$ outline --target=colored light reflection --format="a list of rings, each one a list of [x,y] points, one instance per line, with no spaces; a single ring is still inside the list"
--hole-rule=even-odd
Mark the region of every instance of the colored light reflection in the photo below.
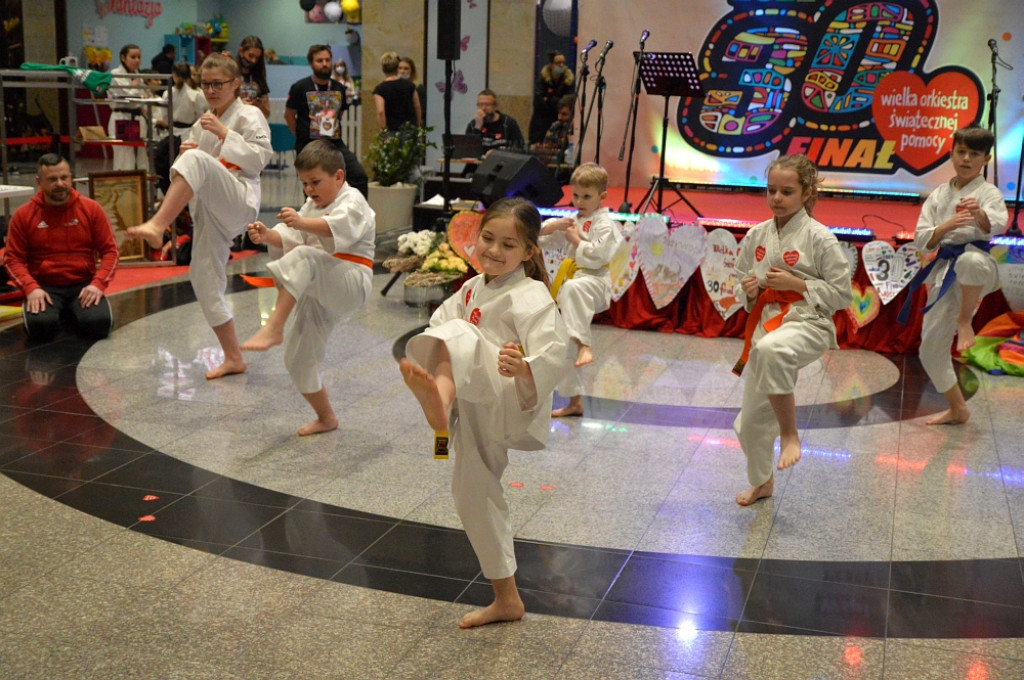
[[[983,662],[975,662],[968,668],[966,676],[967,680],[987,680],[988,676],[987,667]]]
[[[652,216],[659,217],[667,222],[669,217],[655,213],[632,213],[610,212],[609,216],[611,220],[622,222],[637,222],[643,218]],[[550,218],[573,217],[579,212],[575,209],[571,208],[547,208],[539,207],[538,211],[542,218]]]
[[[862,649],[856,645],[850,645],[845,648],[844,653],[844,660],[848,665],[856,667],[862,663]]]
[[[688,642],[696,639],[698,632],[696,625],[692,621],[684,620],[676,627],[676,631],[675,635],[677,639],[684,642]]]

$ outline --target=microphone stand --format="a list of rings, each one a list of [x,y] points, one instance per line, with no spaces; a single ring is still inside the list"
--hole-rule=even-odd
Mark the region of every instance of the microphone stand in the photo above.
[[[590,70],[587,62],[588,56],[587,52],[581,53],[581,66],[579,76],[576,81],[576,101],[579,102],[580,118],[580,132],[577,139],[576,150],[572,163],[575,169],[580,163],[582,148],[586,130],[586,121],[584,117],[584,112],[586,104],[586,84],[589,77]]]
[[[598,72],[596,82],[597,117],[596,132],[595,164],[600,164],[600,152],[603,127],[603,107],[606,88],[606,82],[602,74],[604,64],[604,60],[600,60],[598,64]]]
[[[590,105],[582,121],[580,134],[578,142],[577,157],[577,161],[574,165],[578,166],[582,156],[582,151],[585,134],[589,124],[593,111],[595,99],[601,98],[601,92],[604,82],[602,74],[605,58],[599,58],[597,64],[596,89],[597,97],[591,100]],[[597,129],[600,133],[600,124]]]
[[[635,57],[630,106],[623,138],[618,157],[619,162],[623,160],[625,153],[627,135],[629,138],[629,157],[627,161],[626,169],[624,199],[617,211],[628,214],[631,210],[631,203],[628,199],[632,161],[635,147],[636,127],[636,118],[641,88],[640,65],[643,60],[645,41],[641,40],[640,45],[640,51],[634,55]]]
[[[997,84],[997,74],[999,57],[995,49],[992,48],[991,62],[992,66],[991,73],[992,88],[991,93],[987,97],[990,103],[988,119],[988,129],[992,133],[994,138],[992,151],[993,183],[997,188],[999,185],[998,181],[997,130],[997,113],[998,98],[1001,91]]]

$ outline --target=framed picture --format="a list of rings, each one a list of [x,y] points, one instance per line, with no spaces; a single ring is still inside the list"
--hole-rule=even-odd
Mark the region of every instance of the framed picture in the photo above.
[[[128,237],[126,233],[127,228],[140,224],[146,220],[147,193],[147,176],[145,170],[133,170],[129,171],[97,172],[89,172],[89,186],[91,197],[101,205],[106,213],[112,227],[122,260],[145,259],[148,247],[142,239]]]

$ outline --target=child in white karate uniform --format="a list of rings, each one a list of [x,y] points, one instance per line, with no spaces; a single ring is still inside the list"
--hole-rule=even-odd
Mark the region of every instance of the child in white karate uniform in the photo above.
[[[225,297],[227,264],[232,241],[257,217],[260,203],[260,174],[273,154],[268,123],[259,110],[238,100],[239,74],[238,64],[230,57],[216,52],[205,59],[202,66],[200,86],[210,107],[192,127],[171,170],[171,184],[158,210],[148,221],[127,230],[128,235],[143,238],[154,250],[162,247],[164,232],[188,204],[194,225],[190,279],[200,307],[223,349],[224,362],[206,373],[207,380],[242,372],[248,367],[242,356],[232,316]]]
[[[785,469],[797,463],[801,456],[801,444],[797,428],[795,400],[793,393],[799,370],[822,357],[827,349],[837,347],[833,314],[849,305],[852,300],[849,264],[835,236],[808,213],[816,202],[819,179],[816,168],[805,155],[783,156],[770,165],[767,177],[767,200],[775,217],[752,228],[744,238],[736,265],[749,314],[743,355],[733,370],[738,374],[746,369],[742,408],[733,425],[747,460],[747,474],[751,487],[737,495],[736,500],[743,507],[773,494],[774,441],[779,437],[781,450],[778,469]]]
[[[975,344],[972,319],[980,299],[999,287],[998,269],[994,258],[988,252],[990,238],[1003,232],[1008,222],[1008,212],[1000,191],[981,175],[990,160],[994,137],[987,129],[974,125],[956,131],[950,158],[956,177],[934,190],[925,201],[915,231],[914,243],[923,254],[939,251],[932,263],[921,270],[911,283],[899,321],[906,322],[913,292],[921,283],[931,284],[924,312],[919,357],[931,382],[947,399],[950,409],[928,420],[927,424],[960,424],[969,420],[970,412],[959,386],[950,355],[950,348],[955,334],[957,352],[962,352]]]
[[[508,449],[537,450],[546,447],[553,390],[567,366],[568,335],[549,291],[538,239],[541,221],[535,206],[523,199],[513,198],[496,202],[483,217],[476,247],[483,273],[467,282],[432,315],[429,329],[407,342],[407,357],[399,362],[403,378],[420,403],[429,425],[439,434],[450,429],[455,459],[452,489],[458,513],[486,577],[491,581],[496,599],[486,608],[468,613],[459,622],[461,628],[521,619],[525,611],[515,583],[516,562],[508,507],[504,500],[501,478],[508,461]]]
[[[578,369],[593,361],[591,323],[595,314],[606,310],[610,307],[612,289],[609,265],[623,239],[618,227],[611,219],[609,211],[600,204],[607,198],[608,173],[596,163],[586,163],[579,166],[571,175],[572,203],[579,210],[576,217],[553,218],[543,222],[540,241],[542,247],[556,249],[568,243],[569,250],[552,285],[552,292],[576,348],[574,367]],[[570,398],[569,404],[552,412],[552,417],[583,416],[582,382],[578,371],[571,371],[557,387],[559,394]]]
[[[277,303],[265,326],[241,346],[243,350],[265,350],[285,342],[285,363],[294,384],[316,413],[316,419],[300,428],[297,435],[303,436],[337,429],[338,422],[321,379],[320,366],[326,354],[327,341],[335,326],[364,305],[372,289],[372,270],[375,245],[375,215],[360,192],[346,183],[344,157],[336,147],[323,140],[315,140],[302,149],[295,160],[295,168],[308,198],[298,212],[287,206],[277,216],[283,221],[270,230],[259,220],[248,225],[249,238],[256,244],[267,243],[272,260],[267,266],[278,289]],[[286,338],[284,332],[285,324],[293,308],[295,321]]]

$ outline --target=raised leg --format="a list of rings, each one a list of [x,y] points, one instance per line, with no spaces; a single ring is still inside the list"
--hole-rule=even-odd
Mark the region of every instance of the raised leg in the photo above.
[[[974,312],[983,292],[983,286],[975,286],[961,285],[961,302],[956,321],[957,333],[957,342],[956,346],[957,352],[964,352],[975,344],[975,335],[972,324]]]
[[[139,225],[127,228],[126,232],[129,236],[143,238],[152,248],[157,249],[162,248],[164,232],[174,221],[193,197],[193,190],[181,175],[175,175],[156,213],[147,221]]]
[[[781,452],[778,466],[779,470],[785,469],[797,463],[801,457],[801,444],[796,424],[795,405],[795,397],[791,393],[781,395],[768,395],[768,399],[778,421],[780,430],[780,446]]]
[[[407,385],[419,402],[429,425],[437,432],[445,431],[448,427],[448,410],[455,397],[455,387],[450,360],[447,350],[442,343],[441,348],[441,357],[438,361],[433,375],[404,358],[399,362],[400,370]]]

